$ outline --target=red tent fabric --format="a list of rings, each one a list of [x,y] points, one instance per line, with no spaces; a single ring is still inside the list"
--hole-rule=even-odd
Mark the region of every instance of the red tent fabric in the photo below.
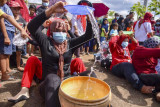
[[[95,8],[94,14],[96,17],[100,17],[107,14],[109,10],[109,6],[108,8],[105,4],[101,3],[93,3],[93,7]]]
[[[24,1],[25,0],[10,0],[13,1],[17,1],[21,6],[22,7],[24,8],[22,9],[21,10],[20,12],[22,16],[28,23],[29,21],[29,12],[27,7]]]

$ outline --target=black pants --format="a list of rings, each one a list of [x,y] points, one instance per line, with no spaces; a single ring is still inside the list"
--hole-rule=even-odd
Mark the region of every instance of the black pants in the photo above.
[[[55,74],[48,74],[45,78],[45,80],[41,82],[40,86],[39,89],[40,87],[40,92],[41,96],[45,99],[45,107],[61,107],[60,104],[58,96],[59,87],[61,82],[60,77]],[[91,72],[90,71],[86,71],[82,73],[81,72],[80,76],[89,76],[87,75]],[[91,74],[91,77],[95,77],[96,79],[96,76],[94,72]]]
[[[155,86],[155,88],[156,92],[160,92],[160,74],[140,74],[139,77],[144,84],[148,86]]]
[[[130,82],[132,86],[136,89],[141,90],[141,89],[143,85],[135,71],[135,70],[132,64],[127,62],[123,62],[121,63],[120,63],[114,66],[113,67],[111,71],[113,74],[119,77],[123,77],[127,80],[129,81],[127,82]]]

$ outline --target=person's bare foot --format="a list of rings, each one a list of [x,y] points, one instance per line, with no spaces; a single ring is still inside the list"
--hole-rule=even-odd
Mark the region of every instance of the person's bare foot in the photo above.
[[[160,92],[156,94],[156,100],[160,102]]]
[[[3,74],[1,78],[1,80],[7,80],[10,76],[7,74]]]
[[[36,86],[37,84],[33,79],[31,85],[32,86]]]
[[[17,67],[18,71],[23,72],[24,70],[25,69],[21,67]]]
[[[141,93],[147,94],[151,94],[152,92],[155,88],[156,87],[148,86],[143,85],[143,87],[141,89]]]
[[[6,73],[7,74],[3,74],[1,78],[1,81],[14,81],[15,79],[11,77]]]
[[[9,67],[7,70],[8,73],[12,72],[12,71]]]

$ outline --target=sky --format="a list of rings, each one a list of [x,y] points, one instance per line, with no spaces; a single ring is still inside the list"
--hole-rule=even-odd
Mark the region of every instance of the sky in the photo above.
[[[124,16],[125,16],[129,13],[130,9],[135,3],[140,2],[143,4],[143,1],[145,0],[89,0],[90,2],[95,3],[103,3],[107,5],[110,9],[111,10],[112,10],[119,13],[120,14]],[[68,2],[70,4],[76,4],[81,0],[66,0],[66,2]],[[33,2],[37,1],[40,2],[40,0],[28,0],[31,1],[35,1]],[[152,2],[150,1],[152,0],[148,0],[148,3]],[[135,17],[136,19],[136,16]]]

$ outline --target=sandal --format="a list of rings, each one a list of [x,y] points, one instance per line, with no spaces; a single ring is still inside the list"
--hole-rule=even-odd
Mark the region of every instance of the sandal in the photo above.
[[[21,101],[26,100],[29,98],[24,95],[21,95],[18,99],[14,100],[12,99],[8,99],[9,102],[17,103]]]

